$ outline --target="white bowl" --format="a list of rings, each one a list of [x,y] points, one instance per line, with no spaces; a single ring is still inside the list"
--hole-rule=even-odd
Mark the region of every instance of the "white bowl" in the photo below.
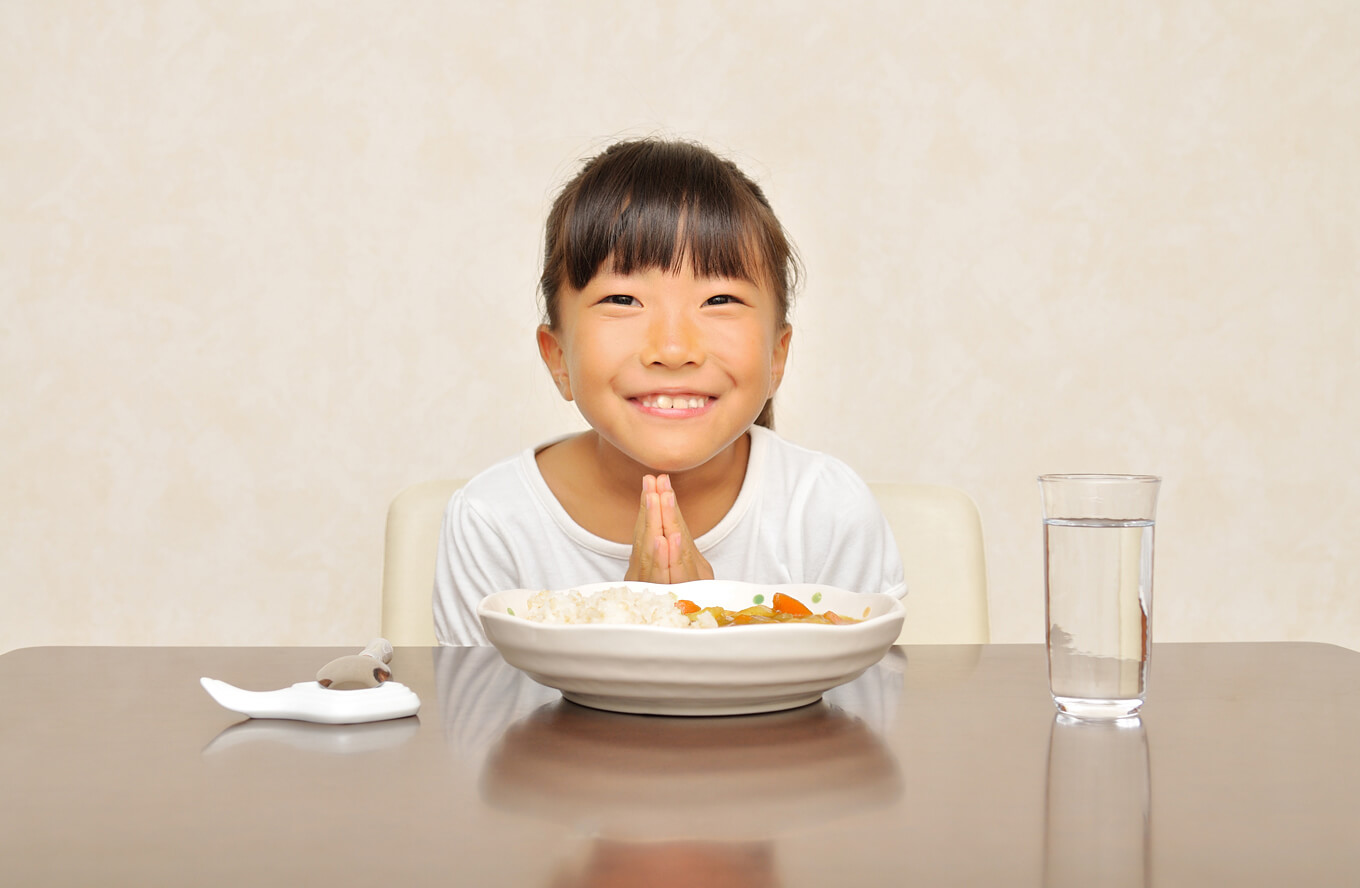
[[[828,610],[864,621],[848,625],[784,623],[736,626],[708,629],[606,624],[546,624],[525,619],[528,598],[540,590],[518,589],[492,594],[477,609],[488,638],[506,660],[542,684],[560,690],[569,701],[595,708],[622,712],[671,715],[722,715],[778,711],[814,703],[825,691],[854,679],[883,657],[900,634],[905,612],[899,599],[880,593],[856,593],[833,587],[809,584],[763,585],[716,580],[673,585],[609,582],[573,587],[584,594],[615,587],[670,592],[703,606],[719,605],[734,610],[770,600],[776,591],[791,595],[819,613]]]

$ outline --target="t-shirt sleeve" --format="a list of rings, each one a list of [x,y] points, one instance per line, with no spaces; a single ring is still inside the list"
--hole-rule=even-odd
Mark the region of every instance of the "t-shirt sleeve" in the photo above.
[[[901,599],[906,593],[903,568],[899,551],[888,522],[867,484],[845,464],[829,458],[811,480],[804,514],[816,517],[803,525],[805,562],[810,581],[856,591],[885,593]]]
[[[467,645],[484,645],[488,643],[477,615],[477,607],[483,598],[496,592],[517,587],[513,557],[503,538],[478,511],[467,495],[466,488],[454,493],[446,510],[441,531],[436,565],[433,608],[437,640],[442,644]]]

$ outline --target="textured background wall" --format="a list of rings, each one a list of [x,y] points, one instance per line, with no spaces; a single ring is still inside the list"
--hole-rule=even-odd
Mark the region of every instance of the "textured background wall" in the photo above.
[[[979,501],[987,534],[995,641],[1038,641],[1043,633],[1037,474],[1046,471],[1140,471],[1164,474],[1155,630],[1160,640],[1314,639],[1360,648],[1360,406],[1360,163],[1360,7],[1351,2],[810,2],[211,3],[10,1],[0,5],[0,649],[55,643],[361,644],[377,631],[384,508],[407,483],[468,473],[580,422],[553,394],[532,345],[540,224],[551,195],[581,159],[619,136],[658,132],[698,138],[731,155],[764,184],[809,267],[779,419],[786,437],[839,454],[868,478],[957,484]]]

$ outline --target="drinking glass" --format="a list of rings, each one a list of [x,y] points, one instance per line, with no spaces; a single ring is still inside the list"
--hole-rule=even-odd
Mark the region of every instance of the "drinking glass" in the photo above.
[[[1161,479],[1151,475],[1066,475],[1039,476],[1043,504],[1045,557],[1046,635],[1051,693],[1059,711],[1083,720],[1128,718],[1138,712],[1145,700],[1150,650],[1156,503]]]

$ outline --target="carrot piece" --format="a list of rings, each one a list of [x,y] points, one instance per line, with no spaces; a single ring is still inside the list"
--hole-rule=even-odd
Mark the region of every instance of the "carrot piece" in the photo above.
[[[783,593],[775,592],[772,599],[772,608],[777,612],[802,616],[813,613],[806,606],[796,599]]]
[[[676,606],[680,613],[687,615],[696,613],[701,610],[697,604],[689,600],[680,599],[676,602]]]

